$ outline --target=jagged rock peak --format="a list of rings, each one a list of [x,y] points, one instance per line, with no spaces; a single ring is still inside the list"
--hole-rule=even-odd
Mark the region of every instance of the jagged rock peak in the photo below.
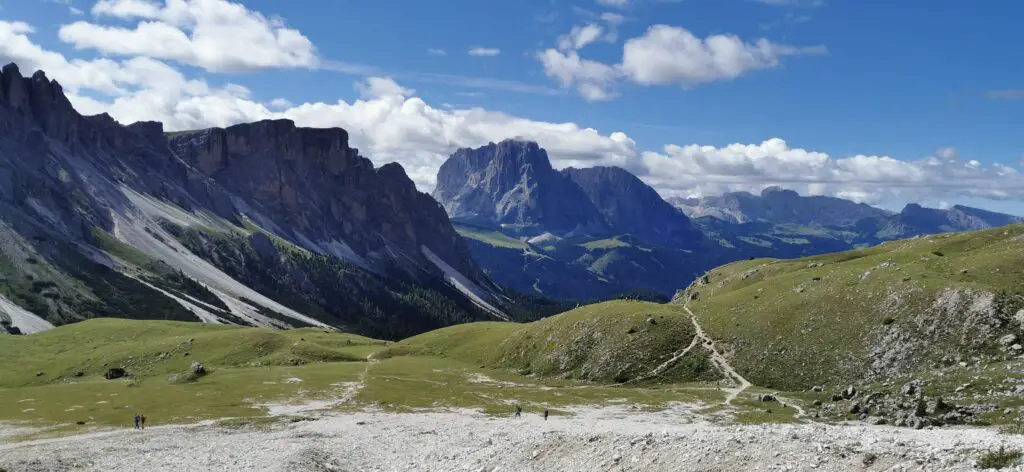
[[[537,142],[516,138],[509,138],[496,143],[492,142],[478,148],[461,148],[452,155],[453,158],[466,160],[465,164],[474,169],[480,169],[494,162],[498,163],[498,167],[518,167],[524,165],[530,165],[540,171],[547,171],[552,169],[547,153]]]
[[[15,110],[38,117],[43,117],[49,112],[66,112],[72,109],[71,105],[66,97],[60,84],[54,80],[48,79],[44,71],[40,70],[35,72],[30,78],[25,78],[16,63],[9,63],[0,70],[0,100],[5,105]]]
[[[479,148],[458,150],[439,168],[434,196],[441,203],[452,218],[483,224],[500,224],[551,232],[559,234],[580,230],[590,231],[604,227],[602,218],[581,189],[564,175],[553,169],[546,151],[535,142],[518,139],[507,139],[497,143],[490,143]]]

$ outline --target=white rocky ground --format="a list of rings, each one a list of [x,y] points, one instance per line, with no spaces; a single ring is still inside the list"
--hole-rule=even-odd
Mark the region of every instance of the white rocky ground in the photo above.
[[[209,425],[155,427],[141,433],[129,430],[92,433],[80,436],[7,444],[0,433],[0,470],[15,471],[366,471],[767,471],[910,471],[973,470],[978,454],[1003,444],[1011,448],[1024,448],[1024,436],[1004,436],[991,429],[950,429],[918,430],[876,426],[782,425],[722,426],[701,422],[687,423],[685,410],[646,413],[606,408],[581,410],[573,417],[553,417],[545,423],[536,413],[517,419],[488,417],[474,412],[444,412],[399,414],[367,411],[323,416],[314,420],[291,423],[286,421],[266,429],[227,429]],[[877,457],[866,467],[865,457]]]

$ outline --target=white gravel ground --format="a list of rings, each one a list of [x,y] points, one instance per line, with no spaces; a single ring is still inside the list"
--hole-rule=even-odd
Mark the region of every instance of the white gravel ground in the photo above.
[[[617,409],[587,409],[572,417],[552,417],[547,423],[533,413],[518,419],[488,417],[474,412],[447,412],[402,414],[375,412],[335,414],[297,423],[283,422],[268,429],[225,429],[210,425],[155,427],[140,433],[131,430],[98,432],[72,437],[6,444],[0,434],[0,470],[15,471],[466,471],[854,471],[912,471],[973,470],[979,452],[999,447],[1024,448],[1024,437],[1002,435],[991,429],[954,429],[916,430],[877,426],[780,425],[722,426],[703,422],[687,423],[678,412],[640,413]],[[870,466],[864,466],[867,455],[878,456]]]

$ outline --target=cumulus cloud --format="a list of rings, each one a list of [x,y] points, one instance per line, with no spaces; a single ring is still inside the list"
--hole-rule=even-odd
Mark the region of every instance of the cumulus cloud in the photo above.
[[[578,50],[599,39],[605,31],[600,25],[592,24],[581,26],[574,26],[568,35],[563,36],[559,38],[558,45],[559,49],[568,50]]]
[[[500,49],[494,48],[474,47],[469,50],[468,54],[472,56],[485,57],[491,57],[500,55]]]
[[[666,25],[650,26],[642,36],[627,40],[624,45],[621,63],[613,65],[581,58],[577,51],[602,37],[605,30],[599,25],[574,26],[570,33],[559,38],[556,49],[548,49],[537,53],[537,57],[544,67],[546,75],[555,79],[564,87],[574,86],[587,100],[604,100],[615,97],[614,88],[617,83],[624,80],[643,85],[675,85],[688,88],[705,83],[733,79],[750,72],[779,66],[783,57],[810,54],[826,54],[825,46],[800,47],[777,43],[762,38],[751,44],[734,35],[716,35],[700,38],[684,28]],[[616,36],[605,34],[604,39],[614,41]]]
[[[268,104],[270,108],[277,109],[285,109],[293,107],[295,105],[290,101],[283,98],[277,98],[272,100]]]
[[[577,51],[596,41],[614,42],[617,38],[616,25],[623,21],[622,15],[608,14],[600,17],[608,23],[608,28],[597,24],[578,25],[573,27],[569,33],[560,37],[557,42],[557,49],[551,48],[536,53],[536,57],[542,64],[546,75],[556,80],[565,88],[575,87],[584,98],[590,101],[598,101],[609,100],[618,96],[614,91],[615,84],[622,74],[619,68],[596,61],[581,58]]]
[[[805,54],[821,54],[826,52],[824,47],[797,47],[775,43],[764,38],[748,44],[735,35],[715,35],[702,39],[682,28],[664,25],[656,25],[649,28],[643,36],[628,40],[624,47],[622,69],[635,82],[647,85],[659,85],[674,84],[686,87],[708,82],[735,78],[747,72],[779,66],[783,56]]]
[[[387,97],[409,97],[415,95],[415,90],[403,87],[390,78],[384,77],[369,77],[362,81],[358,82],[354,85],[355,89],[359,92],[362,98],[367,99],[377,99]]]
[[[319,60],[313,43],[296,29],[288,28],[280,19],[271,19],[240,4],[224,0],[167,0],[163,3],[147,0],[99,0],[91,10],[98,17],[107,16],[129,21],[139,21],[134,27],[109,26],[82,21],[62,26],[59,31],[60,39],[78,49],[91,49],[107,55],[132,56],[145,56],[200,67],[210,71],[221,72],[298,67],[312,68],[318,66]]]
[[[616,93],[612,89],[621,74],[617,68],[597,61],[582,59],[576,50],[565,51],[553,49],[548,49],[537,54],[538,58],[543,65],[545,74],[555,79],[564,87],[570,87],[575,86],[581,95],[588,100],[595,101],[607,100],[615,97]]]
[[[1024,176],[1015,169],[999,164],[986,167],[976,160],[961,161],[952,148],[939,149],[935,154],[915,161],[905,161],[886,156],[859,155],[837,158],[821,152],[791,147],[783,140],[775,138],[756,144],[734,144],[723,147],[692,145],[667,145],[662,152],[644,152],[642,157],[647,180],[665,193],[680,194],[714,194],[737,190],[758,191],[768,186],[778,185],[810,194],[832,195],[872,203],[887,201],[918,201],[942,197],[976,197],[996,199],[1024,198]]]

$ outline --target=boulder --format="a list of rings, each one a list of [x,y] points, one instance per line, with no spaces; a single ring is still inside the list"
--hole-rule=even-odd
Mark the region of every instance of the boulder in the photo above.
[[[1014,345],[1017,339],[1016,335],[1012,334],[1007,334],[999,338],[1000,345],[1008,347],[1008,346]]]
[[[905,384],[901,387],[900,394],[906,396],[914,396],[919,394],[922,392],[923,382],[919,380],[915,380]]]
[[[191,365],[190,369],[192,373],[198,376],[206,375],[207,371],[205,367],[201,362],[193,361]]]
[[[118,367],[119,368],[110,368],[105,372],[104,377],[109,380],[118,379],[126,376],[127,375],[126,371],[122,368]]]
[[[763,402],[773,402],[778,401],[776,397],[770,394],[759,394],[758,397],[758,401]]]
[[[849,385],[842,393],[842,397],[847,400],[856,397],[857,393],[857,389],[852,385]]]

